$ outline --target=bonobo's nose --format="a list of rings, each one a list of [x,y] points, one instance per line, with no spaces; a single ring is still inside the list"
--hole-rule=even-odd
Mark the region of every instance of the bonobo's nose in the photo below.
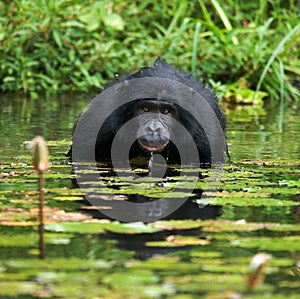
[[[148,123],[148,130],[151,135],[151,133],[154,134],[161,134],[162,130],[163,129],[161,124],[156,120],[153,120]]]

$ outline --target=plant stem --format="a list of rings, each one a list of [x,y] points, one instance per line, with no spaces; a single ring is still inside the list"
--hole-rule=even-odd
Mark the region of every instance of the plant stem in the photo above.
[[[43,173],[41,172],[39,172],[39,177],[38,181],[39,189],[39,257],[40,259],[44,259],[45,257],[45,252],[44,233],[44,221],[43,217],[44,199],[44,194],[43,190],[44,184],[44,180]]]

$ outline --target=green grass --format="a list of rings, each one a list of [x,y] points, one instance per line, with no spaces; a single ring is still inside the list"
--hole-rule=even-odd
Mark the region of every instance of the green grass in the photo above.
[[[0,92],[23,92],[37,98],[39,93],[60,93],[72,90],[95,92],[116,75],[136,70],[140,67],[151,64],[157,56],[162,56],[171,64],[192,73],[201,80],[210,84],[220,96],[231,102],[261,103],[267,97],[274,102],[300,101],[300,65],[299,54],[300,28],[299,24],[300,14],[296,1],[267,0],[261,1],[219,1],[215,0],[201,1],[176,0],[172,1],[150,1],[106,0],[85,2],[77,0],[47,0],[34,1],[19,0],[15,1],[1,1],[0,6]]]

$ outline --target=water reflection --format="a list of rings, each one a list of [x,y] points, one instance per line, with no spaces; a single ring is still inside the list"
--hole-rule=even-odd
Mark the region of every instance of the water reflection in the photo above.
[[[21,156],[29,154],[22,144],[25,140],[30,140],[36,135],[43,135],[46,140],[59,141],[65,139],[71,141],[73,127],[79,115],[90,101],[91,95],[69,95],[33,100],[18,96],[2,95],[0,109],[0,164],[10,163]],[[248,106],[244,107],[234,107],[226,110],[227,118],[227,137],[231,159],[236,162],[242,159],[276,161],[290,161],[300,158],[300,145],[299,140],[300,124],[299,111],[292,108],[280,109],[276,107],[266,106],[266,108]],[[219,216],[221,210],[217,207],[209,207],[201,208],[193,201],[188,200],[180,209],[170,216],[178,219],[186,217],[193,219],[213,218]],[[50,147],[52,160],[64,154],[61,148]],[[71,168],[66,158],[63,162],[71,173]],[[128,200],[140,200],[134,195],[130,195]],[[241,215],[245,214],[245,209],[235,207],[236,210],[241,209]],[[197,195],[201,198],[201,192],[196,191]],[[230,215],[226,207],[227,212],[226,216]]]
[[[242,159],[261,160],[277,160],[298,159],[300,156],[300,146],[299,139],[300,125],[299,110],[287,106],[284,110],[277,105],[271,106],[264,107],[248,106],[243,106],[231,107],[231,109],[226,109],[227,119],[227,137],[229,145],[229,150],[233,161]]]
[[[52,140],[71,139],[73,127],[76,120],[81,112],[89,102],[88,96],[80,95],[67,95],[48,98],[41,97],[35,100],[27,98],[23,96],[13,95],[1,95],[0,100],[0,142],[1,154],[4,149],[15,154],[19,152],[23,141],[32,139],[37,135],[43,135],[46,140]]]
[[[174,165],[164,169],[165,176],[149,176],[150,169],[133,169],[122,168],[119,164],[117,169],[103,163],[93,169],[89,166],[86,171],[82,171],[76,174],[77,178],[74,182],[74,186],[77,187],[79,182],[81,190],[86,196],[87,210],[92,211],[93,216],[99,218],[109,218],[116,219],[120,221],[131,222],[143,221],[144,222],[154,221],[160,219],[209,219],[214,218],[220,215],[220,207],[213,207],[208,205],[207,202],[197,202],[202,196],[202,190],[200,184],[207,186],[211,186],[208,180],[212,175],[212,169],[200,170],[192,167],[181,176],[181,171]],[[155,173],[156,168],[162,166],[154,163],[152,171]],[[86,181],[78,180],[80,175],[84,175]],[[213,189],[211,189],[209,194],[213,194]],[[78,163],[72,164],[76,168]]]

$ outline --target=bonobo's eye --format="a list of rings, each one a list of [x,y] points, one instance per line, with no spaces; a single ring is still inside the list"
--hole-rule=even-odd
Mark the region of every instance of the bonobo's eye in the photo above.
[[[145,113],[150,112],[150,111],[149,107],[145,106],[141,106],[143,107],[140,107],[140,110]]]
[[[163,108],[161,111],[162,114],[167,115],[172,113],[170,109],[167,108]]]

